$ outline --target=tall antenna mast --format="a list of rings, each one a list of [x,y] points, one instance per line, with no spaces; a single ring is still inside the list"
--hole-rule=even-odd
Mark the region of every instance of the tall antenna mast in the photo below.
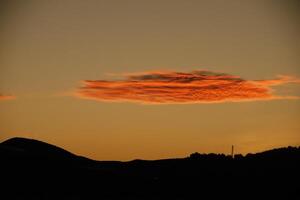
[[[231,152],[231,157],[234,158],[234,145],[232,145]]]

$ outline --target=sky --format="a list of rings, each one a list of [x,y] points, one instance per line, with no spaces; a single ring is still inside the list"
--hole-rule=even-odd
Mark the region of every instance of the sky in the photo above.
[[[0,15],[0,142],[12,137],[24,137],[36,139],[51,143],[77,154],[99,160],[157,159],[175,157],[184,157],[194,152],[208,153],[212,152],[230,154],[232,144],[237,153],[257,152],[277,147],[300,145],[300,56],[299,2],[291,0],[284,1],[274,0],[231,0],[227,1],[215,0],[153,0],[149,1],[125,0],[89,0],[85,1],[73,0],[52,1],[48,0],[2,1]]]

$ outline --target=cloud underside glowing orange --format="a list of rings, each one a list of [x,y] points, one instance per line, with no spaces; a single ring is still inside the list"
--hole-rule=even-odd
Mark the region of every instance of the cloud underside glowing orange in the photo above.
[[[299,83],[299,80],[288,76],[280,76],[276,79],[268,80],[262,80],[250,81],[242,79],[239,77],[226,74],[207,71],[194,71],[190,73],[174,72],[151,72],[132,75],[128,75],[125,80],[112,81],[98,80],[87,80],[83,82],[84,86],[78,89],[76,96],[83,98],[92,99],[102,101],[126,101],[155,104],[204,103],[213,103],[229,101],[241,101],[262,100],[298,98],[299,97],[287,96],[278,96],[273,94],[271,86],[289,83]]]
[[[10,100],[15,99],[15,96],[9,95],[1,95],[0,93],[0,100]]]

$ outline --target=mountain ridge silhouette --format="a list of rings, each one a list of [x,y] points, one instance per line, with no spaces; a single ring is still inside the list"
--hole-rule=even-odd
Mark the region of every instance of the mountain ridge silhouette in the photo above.
[[[2,195],[9,199],[115,199],[192,199],[204,197],[215,198],[225,198],[241,199],[240,193],[249,197],[280,198],[288,199],[297,195],[300,188],[299,184],[294,184],[292,180],[300,180],[300,147],[291,147],[279,148],[253,154],[241,155],[236,155],[234,159],[230,155],[218,154],[206,154],[194,153],[184,158],[175,158],[156,160],[142,160],[138,159],[124,162],[120,161],[98,161],[76,155],[59,147],[41,141],[25,138],[12,138],[0,143],[0,171],[5,172],[1,178],[4,185]]]
[[[34,155],[47,156],[61,156],[78,157],[94,160],[89,158],[83,156],[79,156],[72,153],[62,148],[52,144],[48,143],[35,139],[20,137],[14,137],[4,141],[0,143],[1,148],[5,147],[12,150],[25,152],[30,153]],[[244,157],[256,157],[264,155],[270,155],[275,156],[275,155],[279,156],[283,154],[290,153],[293,155],[297,152],[300,153],[300,147],[295,147],[289,146],[287,147],[280,147],[254,153],[247,153],[245,156],[241,154],[236,154],[235,157],[237,159]],[[195,152],[189,155],[190,158],[200,156],[198,157],[212,156],[210,157],[217,156],[223,157],[225,156],[229,158],[232,156],[230,155],[226,155],[222,153],[201,153]],[[135,159],[127,161],[116,161],[112,160],[104,161],[97,161],[100,162],[132,162],[155,161],[165,160],[178,159],[184,159],[182,158],[168,158],[164,159],[149,160],[143,159]]]
[[[38,155],[50,155],[54,156],[57,155],[74,156],[74,154],[73,154],[68,151],[64,150],[64,149],[48,143],[41,141],[33,139],[19,137],[15,137],[4,141],[0,144],[3,146],[9,147],[13,149],[26,152],[31,153]]]

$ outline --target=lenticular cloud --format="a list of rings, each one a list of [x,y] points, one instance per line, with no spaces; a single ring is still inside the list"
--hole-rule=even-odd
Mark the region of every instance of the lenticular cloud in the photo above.
[[[133,102],[137,102],[147,104],[178,104],[211,103],[226,102],[251,101],[260,100],[283,99],[294,99],[299,97],[291,96],[278,96],[273,93],[272,86],[290,83],[300,83],[299,79],[288,76],[279,76],[275,79],[263,80],[245,80],[237,76],[227,74],[208,71],[194,71],[189,73],[179,72],[167,72],[159,71],[157,72],[147,72],[143,73],[126,75],[125,80],[87,80],[83,81],[84,86],[78,89],[76,93],[77,97],[103,101],[109,101],[118,102],[122,101]]]

